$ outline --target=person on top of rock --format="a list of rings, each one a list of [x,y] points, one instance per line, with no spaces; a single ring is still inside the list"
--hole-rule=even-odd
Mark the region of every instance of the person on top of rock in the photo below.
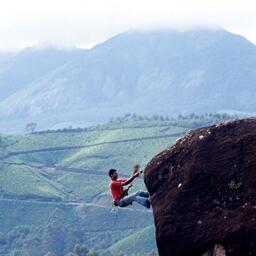
[[[135,165],[133,169],[133,174],[130,178],[126,179],[118,179],[118,175],[117,170],[113,169],[109,169],[109,175],[111,179],[109,186],[112,196],[113,200],[113,204],[116,206],[125,207],[135,201],[136,202],[147,208],[150,208],[149,195],[149,193],[145,191],[138,191],[128,195],[128,191],[130,187],[131,187],[134,180],[136,178],[140,175],[140,167],[139,165]],[[130,186],[126,189],[124,189],[124,186],[129,185],[130,183]]]

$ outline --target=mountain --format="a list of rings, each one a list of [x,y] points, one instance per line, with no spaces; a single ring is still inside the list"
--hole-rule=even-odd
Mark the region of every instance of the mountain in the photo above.
[[[256,66],[256,46],[241,36],[233,34],[222,29],[211,30],[205,29],[183,31],[169,30],[141,31],[130,31],[115,36],[89,50],[30,49],[21,52],[0,65],[0,119],[1,129],[10,129],[10,126],[20,129],[29,121],[36,121],[42,129],[63,122],[77,123],[102,121],[111,116],[132,112],[144,114],[157,113],[174,115],[195,112],[199,113],[231,110],[235,111],[252,112],[256,111],[256,104],[254,100],[256,95],[255,87],[256,75],[254,71]]]
[[[49,73],[68,62],[83,54],[83,51],[78,49],[69,50],[65,50],[53,48],[35,49],[37,48],[28,48],[16,54],[5,54],[0,55],[0,91],[1,89],[0,98],[2,100],[9,97],[14,93],[26,87],[33,82],[35,82],[41,77]]]

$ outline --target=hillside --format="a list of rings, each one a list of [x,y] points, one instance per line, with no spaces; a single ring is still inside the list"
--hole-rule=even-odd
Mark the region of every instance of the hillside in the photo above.
[[[152,232],[153,234],[155,229],[154,225],[150,225],[123,239],[119,241],[109,248],[112,253],[115,254],[120,253],[118,252],[123,252],[131,254],[135,251],[138,254],[145,252],[146,247],[148,251],[152,253],[151,255],[153,256],[154,254],[153,255],[154,251],[156,256],[157,254],[155,251],[156,246],[156,242],[154,236],[152,236]]]
[[[134,112],[142,114],[157,113],[175,115],[193,112],[197,113],[223,111],[256,112],[254,82],[256,78],[255,71],[256,47],[243,37],[231,33],[222,29],[210,30],[202,29],[183,31],[168,30],[150,31],[131,31],[120,34],[89,50],[29,49],[7,59],[0,63],[0,126],[2,131],[23,131],[26,123],[33,121],[38,123],[38,129],[46,129],[52,126],[70,122],[74,126],[83,126],[93,123],[100,123],[106,121],[112,114],[121,115],[128,112]]]
[[[116,168],[123,177],[130,175],[132,166],[137,163],[141,164],[143,169],[153,156],[171,145],[192,127],[202,126],[222,120],[238,117],[225,114],[214,114],[181,116],[175,120],[160,116],[145,117],[133,114],[129,114],[112,120],[108,123],[83,129],[71,129],[51,130],[21,135],[0,135],[0,204],[1,208],[0,221],[0,255],[7,255],[15,252],[22,256],[27,255],[40,256],[50,250],[61,256],[65,253],[73,250],[75,244],[84,244],[95,249],[102,255],[117,255],[121,250],[126,255],[152,253],[156,252],[152,213],[135,204],[130,207],[112,213],[112,204],[108,186],[109,179],[107,174],[108,168]],[[142,176],[135,183],[131,191],[145,188]],[[133,247],[128,246],[136,241]]]
[[[107,170],[113,167],[117,168],[124,175],[129,175],[131,169],[134,164],[139,162],[142,165],[146,164],[154,154],[168,146],[179,136],[185,132],[186,128],[174,127],[151,127],[108,129],[104,130],[94,129],[90,131],[72,132],[60,132],[38,133],[21,136],[10,136],[2,137],[2,140],[5,144],[4,153],[2,153],[2,178],[9,181],[3,187],[5,193],[13,193],[14,190],[20,195],[35,193],[35,195],[46,196],[50,194],[55,197],[59,197],[64,200],[69,190],[74,191],[74,194],[68,196],[90,198],[95,194],[95,185],[102,193],[108,189],[106,178]],[[23,180],[27,180],[27,187],[23,185]],[[78,186],[84,183],[89,185],[85,187]],[[97,179],[97,183],[92,181]],[[65,188],[64,192],[61,187]]]
[[[76,243],[84,243],[88,246],[94,248],[103,255],[112,252],[116,255],[117,248],[121,247],[125,254],[130,255],[130,249],[127,251],[127,243],[135,237],[141,237],[146,232],[144,249],[134,245],[135,252],[145,253],[155,251],[155,246],[150,241],[154,240],[154,229],[146,228],[153,224],[152,213],[135,204],[127,209],[121,209],[116,213],[111,213],[111,200],[108,190],[109,179],[107,175],[108,168],[114,167],[119,170],[120,176],[129,176],[134,163],[139,163],[143,166],[150,160],[153,155],[169,146],[180,136],[186,132],[187,128],[172,125],[165,121],[156,123],[133,122],[133,126],[128,120],[118,125],[115,121],[106,125],[79,130],[72,130],[47,131],[23,135],[1,135],[0,140],[0,202],[1,206],[0,225],[0,255],[16,251],[24,255],[41,256],[35,248],[39,248],[45,253],[51,249],[59,256],[66,252],[71,251]],[[64,231],[60,237],[56,228],[48,230],[52,223],[52,215],[56,215],[57,210],[57,216],[53,220],[58,223],[57,228]],[[134,185],[133,192],[137,189],[145,189],[143,179],[139,178]],[[59,251],[54,247],[54,243],[63,244],[64,239],[70,239],[65,247],[59,246]]]

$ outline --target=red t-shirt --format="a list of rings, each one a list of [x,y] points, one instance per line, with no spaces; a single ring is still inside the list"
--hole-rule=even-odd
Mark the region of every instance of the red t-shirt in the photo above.
[[[120,184],[126,181],[126,179],[119,179],[115,181],[113,180],[111,180],[109,186],[112,196],[114,202],[116,202],[120,199],[122,195],[124,190],[123,191],[123,186]]]

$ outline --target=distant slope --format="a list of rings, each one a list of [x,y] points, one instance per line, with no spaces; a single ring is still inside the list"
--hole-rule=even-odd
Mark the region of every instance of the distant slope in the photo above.
[[[83,50],[74,49],[72,50],[65,50],[53,48],[38,49],[34,48],[28,48],[23,51],[11,54],[0,54],[0,101],[10,96],[20,90],[26,87],[30,84],[39,80],[39,78],[44,76],[48,73],[53,73],[55,69],[60,67],[66,64],[71,61],[73,61],[79,56],[83,55]]]
[[[108,181],[107,170],[111,168],[115,168],[119,170],[120,175],[130,175],[132,166],[139,163],[143,166],[157,153],[169,146],[177,137],[183,135],[187,128],[170,126],[136,127],[119,128],[109,129],[97,128],[79,131],[55,132],[36,133],[36,134],[2,136],[0,146],[0,158],[1,162],[0,183],[6,197],[32,198],[36,198],[40,200],[50,200],[79,201],[82,199],[88,201],[99,199],[103,203],[100,194],[108,190]],[[142,180],[137,182],[138,189],[143,187]],[[106,198],[106,203],[111,202]]]
[[[154,234],[155,232],[155,226],[151,225],[137,231],[134,229],[132,234],[129,236],[119,241],[113,245],[109,248],[108,249],[111,253],[116,254],[121,252],[125,254],[126,255],[132,255],[133,253],[142,255],[144,253],[156,252],[156,243]]]
[[[179,32],[174,30],[144,31],[127,32],[116,36],[90,50],[85,51],[75,50],[70,52],[51,49],[34,51],[33,49],[27,50],[15,56],[5,63],[0,65],[0,116],[3,121],[0,129],[15,128],[20,131],[31,120],[38,122],[40,128],[48,127],[63,122],[79,123],[101,121],[113,115],[119,115],[127,112],[172,114],[198,112],[211,112],[223,110],[231,110],[249,112],[255,112],[255,87],[256,75],[254,71],[256,66],[256,46],[244,38],[221,29],[212,30],[202,29]]]
[[[0,205],[1,209],[0,220],[0,226],[1,230],[0,237],[0,255],[12,255],[11,251],[19,252],[19,255],[24,256],[30,255],[37,256],[45,255],[49,251],[55,251],[58,243],[57,249],[66,253],[55,253],[59,256],[62,256],[73,249],[76,243],[84,243],[88,246],[97,249],[103,256],[106,249],[119,240],[124,238],[132,234],[132,224],[134,219],[138,230],[143,229],[152,223],[152,213],[148,211],[143,211],[127,209],[120,209],[116,217],[111,211],[111,207],[101,207],[93,205],[66,203],[47,202],[3,199],[0,198]],[[21,231],[25,229],[24,233]]]
[[[1,193],[3,197],[8,198],[33,199],[38,199],[44,201],[65,200],[67,197],[62,189],[54,182],[41,175],[41,174],[37,169],[24,164],[25,165],[13,165],[15,164],[7,165],[0,165],[0,181],[2,193]]]
[[[109,178],[107,175],[106,162],[100,160],[105,158],[107,151],[111,152],[112,146],[119,145],[119,158],[112,156],[112,166],[119,169],[121,165],[125,167],[120,170],[120,175],[129,175],[133,165],[138,162],[143,163],[144,159],[150,159],[154,153],[166,147],[171,142],[165,143],[159,135],[168,135],[171,140],[178,134],[183,133],[186,129],[178,127],[164,127],[167,131],[162,131],[163,127],[153,127],[104,129],[100,127],[81,131],[49,132],[34,134],[0,136],[0,204],[1,208],[0,221],[0,255],[10,255],[15,252],[21,255],[31,255],[40,256],[50,250],[56,251],[54,245],[59,244],[58,248],[64,252],[70,251],[76,243],[84,243],[96,249],[103,255],[111,245],[131,235],[135,223],[137,232],[153,223],[152,213],[135,204],[131,207],[112,212],[112,202],[108,189]],[[132,191],[143,187],[143,179],[138,179]],[[144,147],[140,149],[146,151],[142,154],[134,146],[144,140]],[[58,216],[51,220],[57,210]],[[64,255],[66,253],[58,252],[58,256]],[[90,150],[97,155],[90,155]],[[138,154],[135,162],[134,155]],[[102,145],[106,151],[102,151]],[[122,155],[128,155],[122,159]]]

